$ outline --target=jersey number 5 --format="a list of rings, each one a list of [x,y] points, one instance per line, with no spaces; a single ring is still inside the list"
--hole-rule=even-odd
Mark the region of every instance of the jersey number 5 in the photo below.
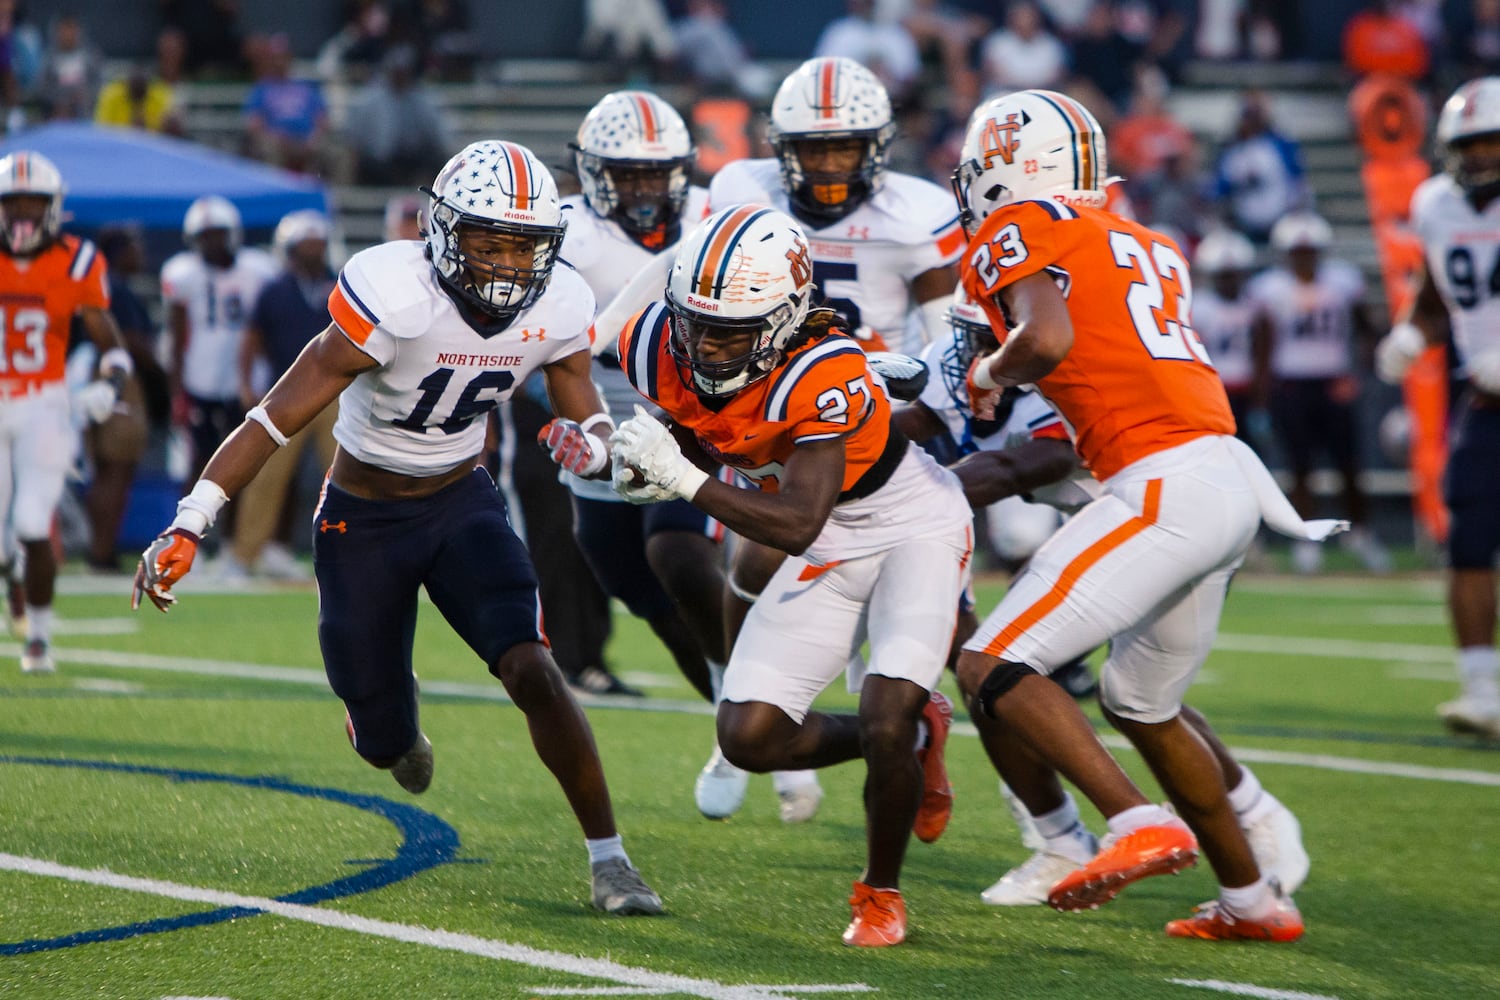
[[[1187,265],[1178,252],[1166,243],[1152,242],[1149,252],[1133,234],[1112,230],[1109,234],[1110,247],[1117,266],[1135,271],[1138,278],[1132,282],[1126,295],[1128,311],[1138,336],[1150,355],[1155,359],[1196,361],[1212,367],[1212,362],[1199,336],[1190,326],[1191,284]],[[1174,284],[1178,293],[1169,310],[1165,285],[1168,281]]]

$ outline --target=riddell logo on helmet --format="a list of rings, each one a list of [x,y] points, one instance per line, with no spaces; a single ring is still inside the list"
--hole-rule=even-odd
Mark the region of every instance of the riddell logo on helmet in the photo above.
[[[719,304],[710,300],[701,299],[689,293],[686,297],[687,304],[698,309],[711,312],[717,312],[720,308]]]
[[[531,221],[533,217],[530,213],[520,212],[508,209],[501,214],[505,218],[523,221]]]

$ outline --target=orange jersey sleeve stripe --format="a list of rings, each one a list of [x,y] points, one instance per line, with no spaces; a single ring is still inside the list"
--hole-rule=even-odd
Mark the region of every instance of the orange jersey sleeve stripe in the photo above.
[[[341,276],[330,294],[328,302],[329,312],[335,323],[355,344],[363,346],[379,322],[372,320],[360,306],[358,298],[349,288]]]
[[[956,222],[953,226],[939,236],[936,243],[939,254],[945,258],[957,253],[963,248],[965,241],[965,235],[963,230]]]
[[[1127,521],[1084,550],[1067,565],[1052,588],[1041,598],[1026,609],[983,649],[986,654],[1003,658],[1005,652],[1015,640],[1061,605],[1081,576],[1107,555],[1155,523],[1159,514],[1161,479],[1148,481],[1141,516]]]

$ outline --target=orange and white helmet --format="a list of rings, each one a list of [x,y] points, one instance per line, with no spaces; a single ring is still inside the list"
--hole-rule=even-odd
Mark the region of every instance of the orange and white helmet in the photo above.
[[[766,206],[747,204],[724,209],[709,217],[683,239],[668,279],[666,302],[673,320],[669,347],[685,385],[702,396],[728,396],[765,376],[774,368],[807,316],[813,294],[812,269],[807,238],[794,218]],[[697,343],[704,337],[729,337],[751,333],[751,349],[739,356],[725,361],[708,361],[697,358]]]
[[[1500,77],[1480,77],[1462,84],[1448,99],[1440,112],[1436,129],[1436,141],[1446,169],[1470,197],[1488,197],[1500,190],[1500,158],[1467,153],[1464,148],[1470,140],[1500,132]]]
[[[241,246],[243,234],[241,214],[232,202],[220,195],[206,195],[191,203],[184,217],[183,228],[184,241],[190,246],[196,246],[200,235],[211,230],[225,230],[228,234],[228,249],[231,254]]]
[[[696,153],[688,128],[676,110],[659,96],[644,91],[624,90],[605,95],[587,114],[571,146],[582,192],[590,208],[601,217],[612,218],[631,233],[649,233],[678,224],[687,196]],[[663,183],[623,186],[619,183],[623,172],[664,173]]]
[[[507,320],[535,302],[546,289],[566,230],[556,184],[546,167],[528,148],[512,142],[487,140],[470,144],[448,161],[429,188],[422,189],[430,198],[425,236],[428,256],[440,280],[461,299],[489,316]],[[530,267],[512,267],[469,260],[463,255],[459,236],[464,228],[534,239]]]
[[[1219,228],[1205,235],[1198,245],[1193,258],[1193,266],[1201,275],[1211,275],[1229,272],[1248,272],[1254,267],[1256,254],[1254,246],[1247,237],[1231,229]]]
[[[773,98],[768,138],[780,161],[783,186],[796,213],[823,224],[843,218],[882,188],[889,144],[896,131],[889,97],[883,85],[869,69],[846,57],[808,59],[785,79]],[[850,172],[814,173],[803,167],[795,145],[805,140],[863,139],[866,145],[859,165]]]
[[[1097,120],[1082,104],[1064,95],[1046,90],[1025,90],[995,98],[981,105],[971,116],[952,183],[963,224],[971,233],[992,211],[1018,200],[1047,199],[1074,206],[1101,207],[1105,204],[1108,177],[1105,136]]]
[[[66,189],[60,172],[48,158],[35,151],[17,151],[0,158],[0,233],[6,252],[18,256],[30,256],[41,250],[57,237],[61,229],[63,199]],[[21,196],[41,196],[50,200],[40,220],[12,218],[6,206],[7,199]]]

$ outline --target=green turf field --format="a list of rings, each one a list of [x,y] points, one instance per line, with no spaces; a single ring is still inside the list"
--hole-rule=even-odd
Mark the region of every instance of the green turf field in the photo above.
[[[124,585],[73,576],[61,598],[56,676],[21,676],[15,643],[0,643],[0,998],[216,998],[258,1000],[619,996],[719,998],[1075,998],[1259,996],[1285,1000],[1500,996],[1500,751],[1445,737],[1432,712],[1455,688],[1438,578],[1242,577],[1230,598],[1220,643],[1191,699],[1302,821],[1313,871],[1299,898],[1309,930],[1297,945],[1230,945],[1166,940],[1161,926],[1216,893],[1206,864],[1178,878],[1146,880],[1097,913],[988,909],[978,893],[1025,856],[971,728],[957,727],[948,755],[958,798],[952,826],[937,845],[912,844],[904,884],[913,931],[906,946],[874,952],[846,949],[838,941],[863,853],[859,765],[823,772],[828,796],[812,824],[783,826],[768,777],[753,780],[745,809],[728,823],[705,822],[693,808],[692,781],[711,749],[711,718],[639,624],[621,616],[611,651],[615,668],[652,696],[589,704],[628,850],[669,908],[664,918],[611,918],[591,911],[582,838],[499,686],[426,606],[417,638],[424,727],[437,748],[436,780],[427,795],[411,797],[349,750],[340,706],[321,678],[310,589],[215,595],[189,580],[172,615],[128,614]],[[1121,749],[1128,770],[1153,789],[1137,757]]]

